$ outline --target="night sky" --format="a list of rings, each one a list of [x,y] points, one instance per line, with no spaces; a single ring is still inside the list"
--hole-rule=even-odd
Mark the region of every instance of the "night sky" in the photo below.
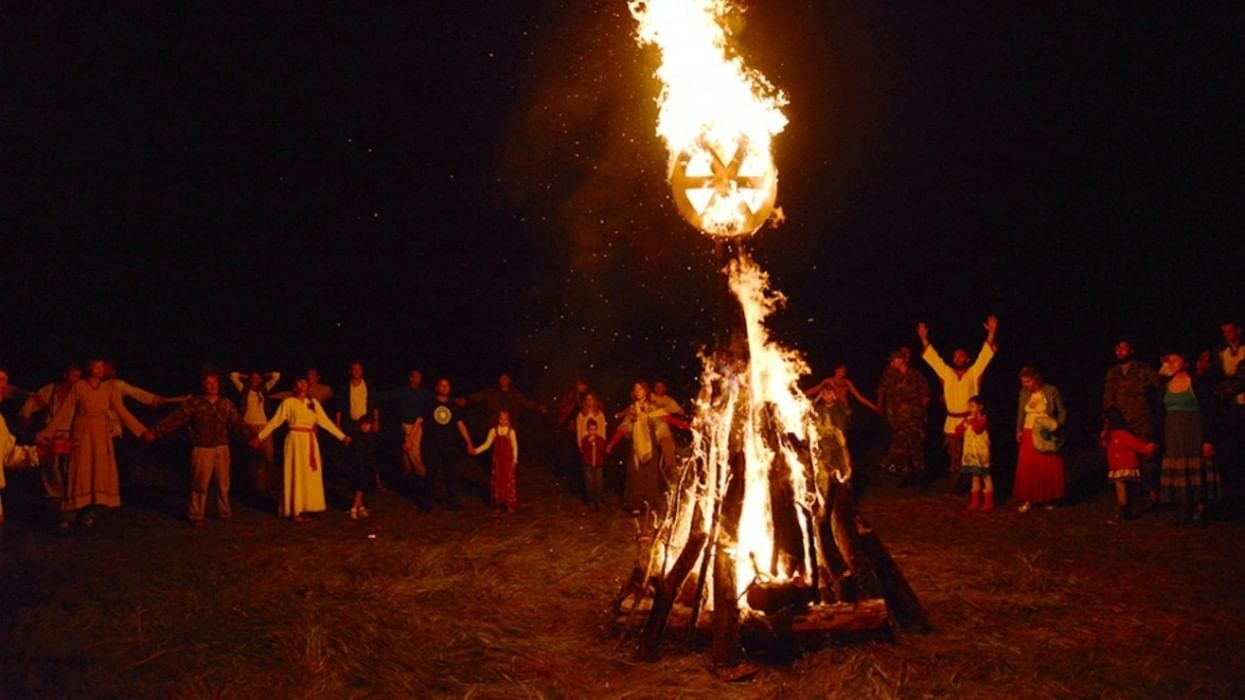
[[[411,363],[475,390],[510,368],[523,388],[547,397],[580,371],[609,389],[635,376],[669,378],[685,392],[696,373],[695,351],[721,327],[714,246],[678,219],[665,182],[666,151],[654,133],[657,56],[636,46],[625,2],[193,4],[58,3],[6,9],[1,46],[3,191],[0,358],[21,386],[42,384],[67,360],[103,352],[134,382],[162,391],[190,390],[203,363],[298,370],[314,363],[337,382],[349,357],[361,357],[381,384],[398,383]],[[1016,367],[1034,362],[1082,406],[1091,405],[1117,336],[1130,336],[1147,357],[1168,346],[1190,350],[1217,340],[1219,322],[1242,314],[1242,6],[1232,3],[936,3],[754,2],[745,15],[739,51],[790,96],[788,129],[775,141],[786,226],[760,232],[749,245],[791,303],[774,324],[779,337],[805,351],[819,374],[845,358],[863,387],[872,391],[886,355],[926,319],[941,346],[979,343],[987,312],[1002,318],[995,390],[1011,397]]]

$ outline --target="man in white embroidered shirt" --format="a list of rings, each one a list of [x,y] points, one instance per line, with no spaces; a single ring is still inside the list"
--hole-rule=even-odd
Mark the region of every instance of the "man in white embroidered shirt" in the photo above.
[[[968,401],[979,394],[981,377],[997,349],[995,341],[998,319],[990,314],[983,325],[988,334],[976,359],[970,363],[970,356],[965,348],[957,348],[953,353],[951,366],[947,365],[930,342],[928,326],[924,322],[918,323],[917,332],[924,348],[922,357],[942,382],[947,417],[944,423],[944,440],[949,460],[949,490],[953,492],[958,488],[963,446],[963,433],[959,428],[968,414]]]

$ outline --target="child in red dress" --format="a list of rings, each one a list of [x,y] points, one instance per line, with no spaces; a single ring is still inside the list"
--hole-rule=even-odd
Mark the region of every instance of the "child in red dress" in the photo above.
[[[497,425],[490,429],[485,441],[478,447],[471,451],[471,455],[477,455],[493,447],[492,466],[492,498],[494,510],[499,510],[504,507],[508,513],[513,513],[517,505],[517,491],[515,474],[518,458],[518,447],[516,431],[511,427],[511,418],[508,411],[502,409],[498,414]]]
[[[1125,420],[1118,408],[1112,407],[1106,413],[1104,428],[1100,437],[1101,443],[1107,452],[1108,478],[1114,483],[1117,503],[1116,513],[1108,522],[1113,525],[1132,517],[1129,507],[1129,485],[1138,481],[1140,477],[1138,453],[1151,456],[1155,453],[1157,446],[1154,442],[1144,442],[1129,431]]]

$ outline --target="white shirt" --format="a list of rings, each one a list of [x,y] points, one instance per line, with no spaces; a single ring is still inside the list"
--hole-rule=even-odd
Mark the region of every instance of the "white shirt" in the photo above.
[[[259,392],[247,390],[242,378],[242,372],[230,372],[230,379],[236,390],[245,396],[242,414],[244,422],[251,425],[262,425],[267,423],[268,419],[264,400]],[[270,391],[280,379],[280,373],[275,371],[265,375],[267,379],[264,383],[264,391]]]
[[[955,434],[958,426],[969,411],[968,403],[971,398],[979,395],[981,376],[995,354],[989,343],[983,343],[982,349],[974,362],[961,376],[940,357],[932,344],[926,347],[922,357],[942,381],[945,402],[948,413],[944,426],[944,434]]]
[[[351,383],[348,385],[349,397],[349,411],[351,420],[358,421],[367,413],[367,384],[361,380],[357,383]]]

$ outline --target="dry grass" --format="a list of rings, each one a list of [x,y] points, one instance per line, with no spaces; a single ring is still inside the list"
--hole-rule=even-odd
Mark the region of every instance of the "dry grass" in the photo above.
[[[1052,513],[966,515],[959,498],[905,493],[870,495],[862,506],[931,612],[933,632],[899,636],[898,642],[829,649],[806,656],[789,668],[765,668],[747,681],[727,685],[709,672],[705,653],[670,647],[659,664],[635,664],[626,647],[618,651],[607,608],[632,563],[631,522],[612,513],[588,514],[539,472],[520,482],[527,499],[518,515],[500,518],[472,502],[460,513],[422,512],[395,494],[378,498],[372,520],[353,522],[337,511],[301,527],[243,506],[234,521],[192,530],[170,515],[180,509],[180,496],[108,514],[92,534],[56,539],[21,492],[34,487],[23,478],[12,479],[6,499],[11,515],[0,542],[0,697],[374,697],[383,696],[697,698],[772,697],[1232,697],[1241,688],[1245,611],[1244,523],[1218,523],[1205,531],[1172,527],[1152,519],[1117,527],[1106,526],[1107,498]]]

